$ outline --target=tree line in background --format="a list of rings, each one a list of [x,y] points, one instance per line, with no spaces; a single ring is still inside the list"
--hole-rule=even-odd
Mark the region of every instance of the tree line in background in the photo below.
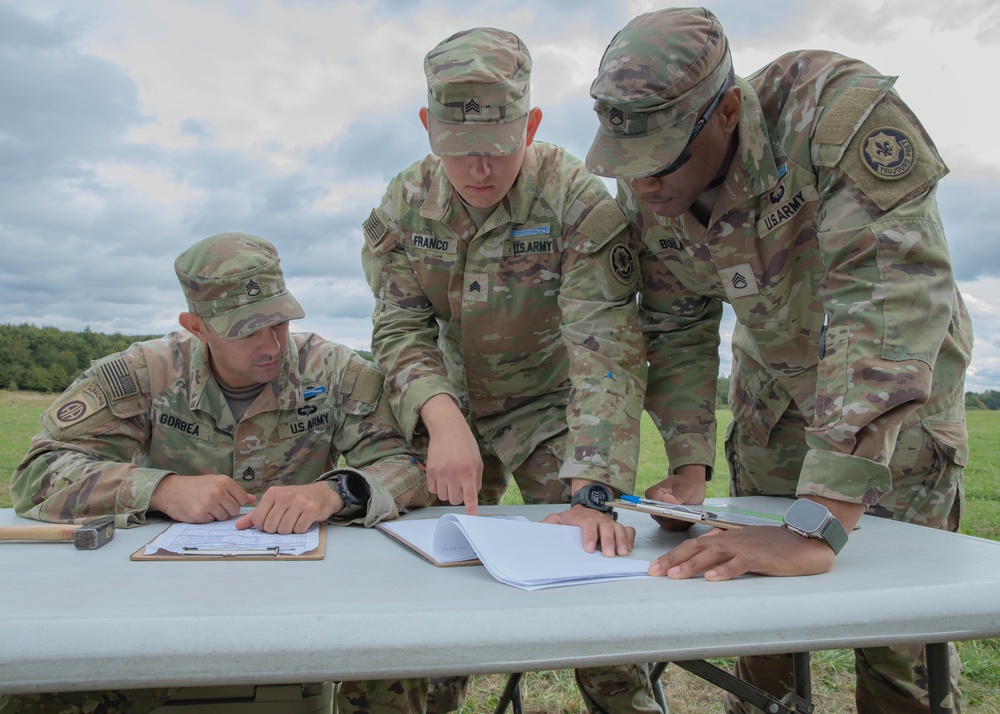
[[[15,391],[62,392],[95,360],[123,350],[135,342],[158,338],[163,335],[140,335],[104,334],[92,331],[88,328],[81,332],[63,331],[53,327],[39,327],[29,324],[13,325],[0,323],[0,389]],[[371,354],[359,351],[367,359]]]
[[[63,331],[53,327],[39,327],[29,324],[13,325],[0,323],[0,388],[13,391],[62,392],[94,360],[125,349],[134,342],[157,338],[162,335],[139,335],[105,334],[94,332],[88,328],[81,332]],[[966,392],[966,408],[971,409],[1000,410],[1000,391],[991,390],[983,393]],[[721,376],[718,381],[717,406],[728,407],[729,378]],[[365,358],[372,358],[369,352],[357,350]]]

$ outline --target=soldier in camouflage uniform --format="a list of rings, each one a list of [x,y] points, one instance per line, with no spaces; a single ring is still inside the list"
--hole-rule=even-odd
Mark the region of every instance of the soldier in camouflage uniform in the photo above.
[[[972,347],[971,323],[954,282],[934,191],[947,170],[921,124],[891,88],[894,81],[859,61],[824,51],[795,52],[781,57],[745,80],[734,76],[727,40],[717,19],[704,9],[669,9],[637,17],[610,42],[591,90],[601,125],[586,162],[597,174],[618,178],[618,198],[642,244],[641,314],[651,363],[646,404],[664,439],[672,475],[648,491],[651,497],[676,502],[701,502],[713,466],[718,333],[724,300],[736,312],[730,397],[734,417],[725,440],[733,495],[775,495],[810,499],[825,505],[849,532],[863,512],[948,530],[957,529],[962,506],[962,470],[967,455],[962,386]],[[786,529],[748,528],[690,540],[653,564],[651,574],[724,580],[746,572],[774,575],[811,574],[832,569],[835,555],[822,540],[803,538]],[[926,671],[920,646],[857,650],[857,706],[861,712],[927,712]],[[781,696],[791,680],[788,657],[740,659],[738,674]],[[740,702],[728,701],[729,711],[747,711]]]
[[[240,513],[242,505],[257,504],[236,526],[283,533],[302,532],[318,520],[373,525],[403,509],[424,478],[418,458],[400,434],[383,393],[384,375],[352,351],[311,334],[289,334],[289,321],[303,317],[303,310],[286,288],[275,247],[258,237],[228,232],[201,241],[180,255],[174,265],[190,310],[178,318],[188,332],[176,332],[97,361],[42,416],[43,427],[10,482],[16,513],[45,521],[80,523],[97,516],[114,514],[117,528],[142,525],[152,513],[187,522],[222,521]],[[0,697],[0,712],[148,712],[168,698],[173,690],[159,689]],[[421,679],[373,686],[374,695],[387,696],[390,688],[410,689],[413,706],[398,706],[399,697],[392,693],[393,708],[359,707],[356,711],[421,712],[427,684]]]
[[[530,53],[517,36],[494,28],[477,28],[451,36],[427,53],[424,65],[428,86],[428,106],[419,112],[434,152],[397,175],[364,225],[363,267],[375,296],[373,356],[386,372],[392,407],[406,436],[426,450],[428,488],[442,500],[475,513],[479,502],[498,503],[512,474],[527,503],[566,503],[575,492],[595,483],[629,494],[634,486],[646,367],[636,312],[637,264],[624,217],[600,181],[560,147],[533,141],[542,113],[529,105]],[[643,665],[578,671],[577,678],[591,711],[658,711]],[[606,513],[579,505],[546,520],[581,526],[588,551],[600,545],[605,555],[628,554],[635,530],[621,527]],[[427,711],[450,711],[463,698],[452,681],[436,683]]]

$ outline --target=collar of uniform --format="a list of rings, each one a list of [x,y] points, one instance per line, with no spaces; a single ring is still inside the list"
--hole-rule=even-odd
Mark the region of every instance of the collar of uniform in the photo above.
[[[757,95],[750,83],[737,76],[735,81],[742,91],[742,106],[738,130],[739,134],[737,156],[745,175],[753,197],[759,196],[773,189],[779,179],[779,169],[774,153],[784,154],[772,142],[769,128],[767,124]],[[749,197],[736,195],[737,202]]]
[[[536,145],[534,141],[525,151],[522,166],[517,178],[507,196],[506,206],[509,207],[509,222],[518,225],[528,222],[538,194],[538,157],[536,151]]]
[[[198,340],[191,355],[189,381],[189,408],[193,411],[202,407],[202,401],[205,397],[207,385],[214,383],[210,366],[209,355],[207,346]]]
[[[228,432],[232,432],[236,425],[221,389],[212,374],[208,347],[198,340],[191,355],[189,379],[189,407],[193,412],[200,411],[210,415],[215,419],[217,427]]]
[[[435,157],[435,169],[432,174],[432,179],[429,183],[426,195],[419,209],[419,214],[421,218],[444,223],[453,200],[459,200],[445,173],[440,159]]]
[[[298,392],[291,387],[301,383],[298,366],[298,350],[296,336],[290,333],[286,350],[285,368],[274,382],[270,383],[243,417],[262,412],[288,408],[297,406]],[[189,406],[192,410],[201,410],[219,417],[226,402],[225,397],[211,371],[208,348],[201,342],[196,346],[191,358]],[[263,403],[259,409],[254,406]]]
[[[275,381],[277,397],[268,399],[267,408],[261,411],[296,409],[304,403],[303,389],[307,386],[302,378],[299,368],[300,361],[299,356],[300,339],[305,340],[305,336],[290,333],[288,338],[285,364],[286,368]]]

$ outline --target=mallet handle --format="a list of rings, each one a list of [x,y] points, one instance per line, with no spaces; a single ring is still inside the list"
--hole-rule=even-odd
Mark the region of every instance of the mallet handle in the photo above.
[[[51,541],[73,541],[76,532],[81,526],[69,524],[41,524],[37,525],[0,525],[0,540]]]

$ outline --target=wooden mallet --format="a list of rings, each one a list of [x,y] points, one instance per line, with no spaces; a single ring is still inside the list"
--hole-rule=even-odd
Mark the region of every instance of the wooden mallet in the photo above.
[[[0,525],[0,540],[37,541],[72,541],[77,549],[90,550],[100,548],[113,538],[115,528],[113,515],[106,515],[94,519],[82,525],[62,524],[20,525]]]

